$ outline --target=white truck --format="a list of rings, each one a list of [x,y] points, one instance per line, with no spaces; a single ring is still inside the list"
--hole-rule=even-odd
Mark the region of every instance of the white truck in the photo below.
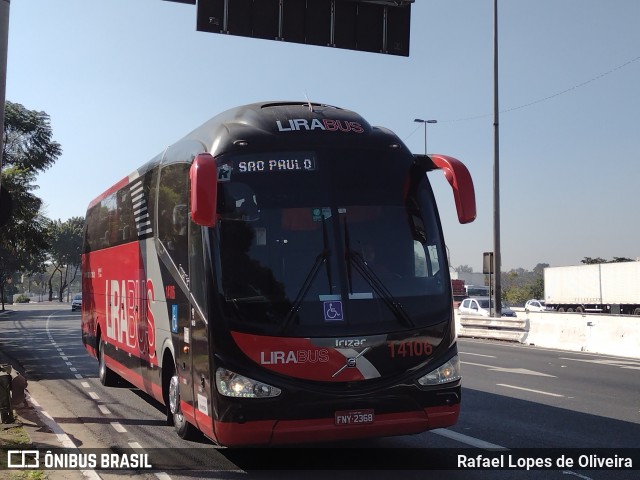
[[[603,313],[640,315],[640,261],[592,264],[579,266],[549,267],[544,269],[544,280],[545,300],[548,308],[562,312],[598,312]]]

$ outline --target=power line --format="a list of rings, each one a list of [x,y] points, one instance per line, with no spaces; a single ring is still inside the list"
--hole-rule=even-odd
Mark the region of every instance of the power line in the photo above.
[[[498,113],[506,113],[526,108],[540,103],[545,102],[585,86],[626,67],[640,59],[640,55],[624,63],[613,68],[608,71],[593,77],[585,81],[572,86],[564,90],[525,104],[502,110]],[[490,117],[494,114],[484,114],[480,115],[474,116],[451,120],[442,120],[441,123],[450,123],[474,120],[482,118]],[[410,136],[416,132],[414,130]]]
[[[587,85],[613,73],[631,64],[636,61],[640,60],[640,56],[637,57],[622,64],[606,72],[601,74],[581,83],[575,85],[562,91],[523,105],[511,108],[504,111],[505,112],[509,112],[520,109],[528,107],[555,98]]]

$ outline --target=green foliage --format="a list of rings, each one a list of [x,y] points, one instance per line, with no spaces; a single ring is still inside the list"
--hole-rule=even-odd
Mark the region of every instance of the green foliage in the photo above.
[[[635,260],[625,257],[615,257],[611,260],[607,260],[600,257],[593,258],[591,257],[584,257],[581,263],[586,264],[595,264],[612,263],[629,262]]]
[[[60,220],[51,221],[49,225],[49,229],[51,237],[51,244],[50,253],[52,260],[56,263],[66,265],[79,265],[80,263],[83,237],[84,217],[73,217],[64,222]]]
[[[548,264],[539,263],[532,272],[521,268],[503,273],[502,278],[503,299],[508,303],[512,305],[523,305],[528,299],[539,299],[544,298],[544,279],[543,275],[544,269]]]
[[[53,276],[57,273],[59,277],[59,284],[58,297],[62,302],[64,293],[67,288],[75,279],[81,263],[81,254],[83,241],[84,217],[73,217],[64,222],[58,220],[49,222],[49,231],[51,239],[51,246],[49,250],[49,255],[54,268],[49,279],[49,299],[51,300],[53,296],[53,287],[52,282]]]
[[[10,193],[13,205],[11,218],[0,231],[0,296],[4,299],[6,283],[16,271],[33,272],[42,270],[46,251],[49,245],[49,236],[46,219],[41,213],[42,201],[32,192],[38,188],[34,183],[38,173],[51,167],[61,153],[60,145],[53,141],[49,118],[46,113],[27,110],[22,105],[6,102],[5,107],[5,118],[3,136],[2,187]]]
[[[31,298],[23,294],[22,294],[15,298],[15,303],[29,303]]]
[[[473,273],[473,268],[467,265],[461,265],[455,268],[455,270],[456,272],[461,273]]]
[[[52,132],[49,116],[44,112],[28,110],[22,105],[6,101],[5,106],[3,165],[7,167],[14,166],[33,173],[46,170],[53,165],[62,152],[61,146],[56,142],[52,140]]]

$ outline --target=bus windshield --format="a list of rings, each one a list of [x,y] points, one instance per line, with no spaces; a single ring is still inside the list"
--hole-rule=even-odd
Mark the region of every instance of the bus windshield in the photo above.
[[[286,336],[348,334],[363,331],[380,333],[438,324],[448,320],[447,313],[451,301],[448,274],[444,265],[442,236],[432,192],[425,171],[416,166],[412,157],[406,153],[375,150],[327,150],[278,152],[226,156],[219,167],[226,181],[219,183],[218,211],[220,216],[218,269],[227,316],[233,324],[231,328],[258,333]]]

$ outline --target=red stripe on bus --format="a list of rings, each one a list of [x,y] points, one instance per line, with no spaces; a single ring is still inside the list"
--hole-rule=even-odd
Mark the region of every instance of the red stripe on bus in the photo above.
[[[89,209],[110,195],[114,193],[129,184],[129,177],[127,176],[112,186],[107,190],[97,197],[90,202],[88,209]]]
[[[128,368],[112,358],[105,354],[105,364],[124,379],[139,388],[151,394],[155,399],[163,403],[162,387],[154,382],[150,382],[139,374]],[[149,386],[151,387],[151,391],[149,392]]]

